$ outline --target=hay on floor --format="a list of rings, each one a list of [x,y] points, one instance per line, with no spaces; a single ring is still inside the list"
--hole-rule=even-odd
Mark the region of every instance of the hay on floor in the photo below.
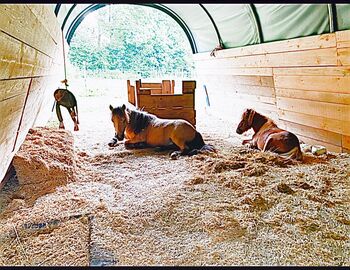
[[[75,155],[76,161],[75,181],[59,187],[53,192],[40,197],[31,205],[20,198],[15,198],[0,215],[0,265],[183,265],[350,265],[349,255],[350,209],[349,199],[350,155],[329,153],[316,157],[307,152],[303,162],[287,162],[272,153],[263,153],[204,134],[204,139],[218,147],[218,154],[205,154],[171,160],[167,152],[158,152],[148,149],[140,151],[125,150],[122,143],[112,150],[100,145],[100,152],[93,153],[79,152]]]
[[[39,197],[48,193],[54,192],[57,186],[61,186],[74,181],[76,163],[76,159],[74,155],[73,142],[73,137],[70,131],[62,130],[58,130],[47,128],[35,128],[30,130],[24,142],[14,157],[13,163],[20,186],[20,190],[18,192],[18,196],[32,203]]]

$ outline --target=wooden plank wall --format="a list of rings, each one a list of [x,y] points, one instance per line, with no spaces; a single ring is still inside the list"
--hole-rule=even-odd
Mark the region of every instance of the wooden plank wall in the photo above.
[[[174,94],[175,80],[162,80],[162,83],[144,83],[139,80],[135,81],[135,86],[131,85],[130,80],[127,80],[128,99],[129,103],[130,103],[138,108],[142,108],[148,112],[156,115],[161,118],[176,119],[180,118],[188,121],[195,126],[196,124],[195,97],[196,81],[182,81],[182,94]]]
[[[244,109],[250,107],[274,119],[278,125],[297,134],[300,139],[307,143],[326,145],[329,151],[342,152],[350,152],[350,30],[339,32],[244,47],[217,51],[214,58],[208,53],[202,53],[194,55],[196,63],[199,86],[206,84],[213,112],[230,122],[234,131]]]
[[[47,5],[13,4],[1,4],[0,9],[0,128],[0,183],[3,178],[10,163],[14,155],[24,140],[28,131],[38,119],[42,113],[40,109],[48,107],[47,100],[53,100],[52,96],[56,86],[62,78],[59,71],[62,67],[62,44],[61,31],[51,7]]]

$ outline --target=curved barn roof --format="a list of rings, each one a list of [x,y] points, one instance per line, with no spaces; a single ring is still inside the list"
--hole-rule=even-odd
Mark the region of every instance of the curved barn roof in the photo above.
[[[255,44],[333,32],[340,30],[350,29],[350,4],[142,4],[140,3],[136,5],[148,6],[160,10],[170,16],[179,24],[186,34],[191,46],[193,53],[211,51],[220,44],[224,48],[232,48]],[[54,11],[60,23],[68,43],[69,44],[78,26],[88,14],[107,5],[105,4],[58,4],[53,6]]]

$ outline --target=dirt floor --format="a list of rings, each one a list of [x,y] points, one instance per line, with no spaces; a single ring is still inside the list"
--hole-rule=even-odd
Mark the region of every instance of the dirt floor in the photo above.
[[[230,265],[350,265],[350,191],[350,154],[329,154],[316,157],[308,152],[303,163],[294,162],[286,163],[275,155],[256,151],[239,145],[243,138],[233,133],[235,128],[202,110],[197,110],[197,129],[203,134],[205,141],[216,146],[218,154],[205,154],[171,160],[168,152],[158,152],[152,149],[136,150],[126,150],[122,144],[110,149],[107,144],[114,134],[108,104],[117,105],[123,97],[112,95],[105,97],[79,97],[80,132],[73,132],[75,146],[76,171],[74,181],[57,188],[55,192],[39,197],[33,205],[28,204],[25,197],[21,196],[17,179],[11,179],[0,193],[0,265]],[[59,125],[53,116],[45,132],[54,133]],[[74,130],[68,116],[63,115],[68,130]],[[66,133],[57,133],[58,138]]]

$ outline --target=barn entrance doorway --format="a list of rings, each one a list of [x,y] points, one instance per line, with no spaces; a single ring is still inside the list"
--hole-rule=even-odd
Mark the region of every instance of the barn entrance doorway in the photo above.
[[[126,83],[128,79],[132,81],[139,79],[146,82],[160,82],[164,80],[175,80],[175,94],[182,94],[182,80],[196,80],[196,74],[191,45],[185,32],[175,20],[163,12],[151,7],[132,5],[108,5],[89,14],[79,25],[70,41],[70,47],[67,59],[67,69],[69,88],[77,97],[79,110],[80,132],[73,132],[76,139],[76,145],[87,151],[97,148],[96,144],[105,146],[114,134],[113,126],[110,121],[110,112],[108,108],[110,104],[115,105],[128,104],[127,89]],[[198,82],[195,94],[195,102],[196,118],[199,126],[212,122],[218,123],[217,119],[210,121],[207,114],[208,98],[202,85]],[[73,124],[67,112],[63,109],[63,115],[67,129],[73,131]],[[54,112],[47,126],[54,127],[58,126],[56,114]]]

